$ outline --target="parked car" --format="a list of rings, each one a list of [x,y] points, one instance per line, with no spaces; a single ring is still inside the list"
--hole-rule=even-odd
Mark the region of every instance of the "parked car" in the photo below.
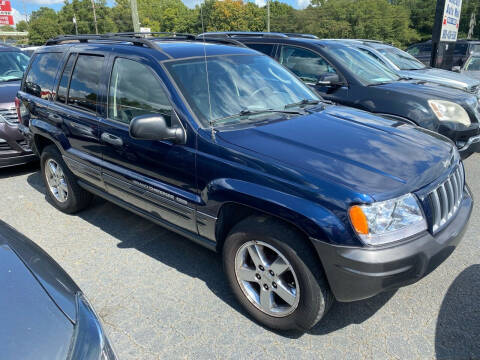
[[[389,118],[414,124],[439,133],[451,139],[460,151],[462,158],[466,158],[475,152],[480,151],[480,106],[476,96],[463,91],[417,80],[405,79],[397,75],[375,60],[344,41],[312,39],[265,34],[260,36],[233,32],[206,33],[208,37],[229,38],[243,43],[250,47],[273,57],[313,88],[325,99],[371,112]]]
[[[28,55],[28,56],[32,56],[35,51],[41,47],[42,46],[29,46],[21,48],[21,51]]]
[[[470,56],[462,67],[455,67],[453,71],[457,71],[466,76],[472,78],[479,80],[480,80],[480,53],[475,53]]]
[[[26,141],[18,129],[18,116],[15,107],[15,96],[20,87],[21,79],[30,59],[17,48],[10,46],[0,45],[0,168],[15,165],[26,163],[36,159],[36,157],[27,145]]]
[[[455,43],[455,47],[453,55],[453,66],[462,66],[466,60],[472,53],[476,52],[480,52],[480,40],[472,40],[460,39]],[[405,50],[410,54],[415,57],[427,66],[430,65],[430,61],[432,48],[432,42],[433,41],[429,40],[424,42],[411,45]]]
[[[295,76],[273,59],[228,39],[197,39],[194,35],[177,35],[145,38],[133,35],[67,36],[50,40],[45,47],[35,53],[18,96],[24,125],[28,127],[27,136],[34,150],[41,158],[41,170],[49,198],[60,211],[73,213],[86,208],[93,193],[222,254],[225,272],[234,293],[249,314],[264,325],[277,329],[309,329],[323,317],[335,298],[341,302],[368,298],[380,292],[413,283],[437,267],[457,247],[470,215],[473,200],[465,183],[464,170],[458,151],[450,141],[442,136],[402,122],[381,118],[366,112],[325,102]],[[37,74],[45,74],[40,83]]]
[[[0,346],[2,358],[6,360],[13,359],[31,360],[44,359],[57,359],[112,360],[116,359],[114,352],[91,305],[76,284],[64,270],[46,253],[32,241],[5,223],[0,220],[0,286],[2,290],[0,294]]]
[[[442,69],[434,68],[427,66],[406,52],[393,46],[378,41],[366,40],[343,40],[352,46],[366,53],[374,58],[401,77],[418,80],[422,80],[466,91],[477,96],[480,100],[480,81],[469,76]]]

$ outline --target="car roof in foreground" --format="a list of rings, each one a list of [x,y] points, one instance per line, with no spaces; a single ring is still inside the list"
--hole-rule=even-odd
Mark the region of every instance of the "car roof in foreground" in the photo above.
[[[152,38],[150,41],[154,47],[142,46],[134,45],[126,41],[104,40],[93,40],[86,42],[70,42],[44,46],[36,50],[36,53],[60,51],[63,52],[73,47],[80,49],[82,51],[102,51],[109,52],[113,49],[130,49],[132,53],[140,54],[138,53],[150,54],[160,61],[206,56],[231,55],[263,55],[249,48],[231,43],[226,43],[210,41],[192,40],[165,40]]]
[[[2,45],[4,44],[0,45],[0,52],[13,52],[11,51],[17,52],[21,52],[21,49],[13,46],[7,45]]]

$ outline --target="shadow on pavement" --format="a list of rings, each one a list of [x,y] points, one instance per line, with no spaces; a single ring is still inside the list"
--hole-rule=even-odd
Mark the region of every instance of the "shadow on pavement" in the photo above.
[[[0,179],[4,179],[17,176],[23,175],[37,171],[39,169],[39,165],[38,161],[37,161],[29,163],[15,166],[13,166],[4,168],[0,168]]]
[[[227,304],[246,317],[249,317],[233,296],[223,272],[221,257],[183,237],[161,227],[145,219],[100,198],[95,197],[90,207],[76,215],[119,240],[117,245],[120,249],[134,248],[155,259],[187,275],[204,281],[211,291]],[[395,292],[388,292],[367,300],[350,303],[336,303],[322,321],[308,333],[316,335],[324,335],[349,325],[361,323],[373,315],[393,296]],[[40,173],[36,172],[28,176],[27,181],[34,189],[45,194],[45,188]],[[278,335],[290,338],[300,338],[304,333],[296,332],[277,332]]]
[[[437,359],[480,359],[480,263],[469,267],[459,274],[449,288],[447,293],[443,300],[437,321],[436,327],[435,346],[436,355]]]

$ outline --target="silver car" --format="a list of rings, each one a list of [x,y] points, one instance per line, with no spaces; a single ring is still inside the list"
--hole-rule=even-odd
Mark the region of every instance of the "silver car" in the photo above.
[[[458,66],[454,67],[453,70],[458,72],[467,77],[478,80],[480,81],[480,53],[474,53],[467,59],[465,63],[462,67]]]
[[[393,46],[381,42],[369,40],[346,40],[351,45],[372,56],[402,77],[412,79],[425,81],[463,90],[476,95],[480,100],[480,80],[455,72],[441,69],[428,67],[411,55],[404,51]]]

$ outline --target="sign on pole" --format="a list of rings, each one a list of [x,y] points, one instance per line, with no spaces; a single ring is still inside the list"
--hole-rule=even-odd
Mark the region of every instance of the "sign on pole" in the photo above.
[[[437,0],[434,24],[432,38],[432,49],[430,65],[433,67],[443,68],[451,71],[453,65],[453,53],[458,34],[462,3],[462,0]]]
[[[462,0],[446,0],[445,3],[442,24],[440,41],[452,42],[457,40],[461,12]]]
[[[0,25],[14,25],[14,22],[12,12],[11,4],[9,0],[0,0]]]

